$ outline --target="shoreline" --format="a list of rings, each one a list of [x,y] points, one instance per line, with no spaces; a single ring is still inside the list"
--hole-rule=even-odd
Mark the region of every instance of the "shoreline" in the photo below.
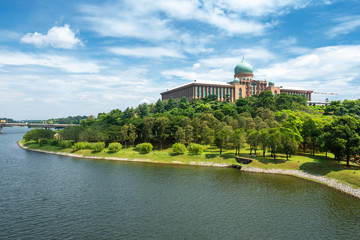
[[[310,174],[299,170],[268,169],[264,169],[255,167],[246,166],[242,166],[241,171],[255,173],[275,174],[292,176],[322,184],[337,190],[341,192],[352,196],[360,199],[360,188],[356,189],[348,184],[342,183],[335,179],[328,178],[323,176]],[[175,161],[163,163],[161,162],[148,159],[140,159],[136,158],[132,159],[128,158],[108,157],[84,156],[86,155],[68,153],[60,152],[55,152],[37,149],[30,148],[25,146],[18,140],[18,146],[23,149],[31,151],[65,156],[78,158],[99,160],[118,161],[136,162],[145,163],[167,164],[188,165],[192,166],[213,167],[230,167],[233,165],[225,163],[223,164],[208,162],[196,162],[184,163],[180,161]]]

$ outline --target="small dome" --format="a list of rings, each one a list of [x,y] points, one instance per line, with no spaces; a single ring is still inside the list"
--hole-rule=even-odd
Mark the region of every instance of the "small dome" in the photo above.
[[[242,63],[240,63],[236,66],[234,70],[235,74],[246,73],[251,73],[251,74],[253,73],[253,69],[251,65],[245,61],[244,57],[241,62]]]
[[[234,78],[233,82],[239,82],[241,81],[237,78]]]
[[[274,82],[269,82],[269,85],[274,85]]]

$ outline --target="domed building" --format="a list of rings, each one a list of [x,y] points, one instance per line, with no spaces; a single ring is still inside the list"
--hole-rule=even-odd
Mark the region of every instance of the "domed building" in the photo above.
[[[234,78],[231,82],[204,81],[194,80],[194,81],[178,87],[170,89],[165,92],[161,93],[163,101],[171,97],[176,98],[181,98],[185,96],[189,101],[192,99],[198,99],[212,95],[216,95],[219,101],[224,101],[228,100],[234,102],[239,99],[261,93],[262,91],[269,90],[275,95],[285,92],[292,95],[300,95],[305,97],[307,101],[311,101],[311,95],[312,91],[288,89],[283,89],[275,86],[273,82],[266,83],[268,82],[265,80],[253,80],[253,67],[243,59],[239,64],[235,66],[234,73]]]

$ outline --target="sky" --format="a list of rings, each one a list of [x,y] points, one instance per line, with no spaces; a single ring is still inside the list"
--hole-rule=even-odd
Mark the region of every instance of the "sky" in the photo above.
[[[81,115],[95,115],[115,109],[123,110],[144,103],[156,102],[166,90],[195,80],[206,80],[228,82],[233,80],[235,67],[243,58],[254,67],[254,79],[271,81],[281,87],[311,90],[323,94],[313,94],[313,100],[323,101],[327,98],[331,100],[360,99],[360,0],[219,0],[215,1],[195,0],[125,0],[121,1],[113,0],[34,0],[30,1],[16,0],[0,0],[0,116],[18,120],[54,118]]]

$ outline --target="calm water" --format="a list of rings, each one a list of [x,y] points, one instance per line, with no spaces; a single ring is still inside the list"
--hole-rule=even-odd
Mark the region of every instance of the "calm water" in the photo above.
[[[0,137],[0,239],[221,239],[360,239],[360,201],[321,185],[292,177],[244,173],[231,169],[177,166],[85,160],[26,151],[19,148],[16,143],[28,129],[22,128],[6,129]]]

